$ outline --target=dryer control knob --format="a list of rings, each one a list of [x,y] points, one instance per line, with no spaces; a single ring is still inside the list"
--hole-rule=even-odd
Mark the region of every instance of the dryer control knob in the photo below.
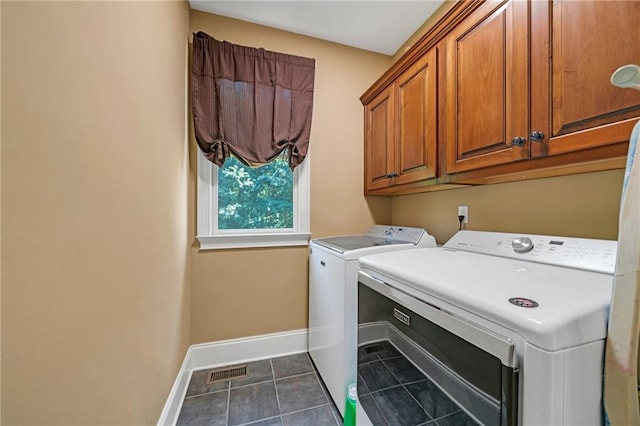
[[[530,251],[535,247],[531,239],[527,237],[520,237],[512,240],[512,246],[513,250],[517,253],[526,253]]]

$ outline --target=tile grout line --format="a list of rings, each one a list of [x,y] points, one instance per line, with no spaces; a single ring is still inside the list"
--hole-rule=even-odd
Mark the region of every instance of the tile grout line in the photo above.
[[[386,390],[398,387],[404,387],[403,384],[396,376],[387,366],[384,362],[384,361],[380,359],[375,362],[381,362],[382,366],[390,373],[395,380],[396,380],[397,384],[383,388],[378,389],[374,391],[372,391],[370,387],[366,382],[364,378],[362,376],[362,380],[367,387],[370,392],[368,393],[371,394],[378,392],[386,391]],[[415,383],[417,382],[413,382],[411,383]]]
[[[278,416],[273,416],[260,419],[256,420],[247,423],[243,423],[235,426],[248,426],[256,424],[262,422],[266,420],[270,420],[278,418],[278,419],[282,420],[281,415],[276,415]]]
[[[275,379],[266,379],[268,380],[258,381],[260,382],[251,383],[243,385],[237,386],[230,386],[232,390],[233,389],[241,389],[246,387],[250,387],[255,385],[262,384],[275,381],[273,380]]]
[[[457,410],[447,414],[440,416],[436,418],[433,418],[434,421],[437,421],[454,415],[461,412],[466,415],[467,415],[464,410],[459,408]]]
[[[298,410],[292,411],[287,413],[283,413],[280,407],[281,415],[282,420],[282,416],[294,414],[312,410],[324,407],[328,407],[331,413],[331,416],[338,426],[342,423],[336,420],[335,412],[332,408],[333,403],[324,387],[324,386],[319,377],[317,370],[309,357],[309,355],[307,352],[306,358],[311,368],[311,370],[305,373],[298,374],[279,378],[280,379],[275,379],[275,370],[274,373],[274,377],[275,381],[289,379],[298,377],[309,376],[313,375],[315,379],[317,384],[320,388],[322,394],[326,401],[322,404],[313,406],[308,406]],[[277,393],[277,386],[276,391]]]
[[[314,407],[310,407],[306,409],[323,407],[324,406],[328,406],[332,416],[337,425],[341,425],[343,423],[336,418],[336,414],[332,408],[332,405],[336,405],[332,399],[327,389],[325,389],[325,386],[320,377],[316,367],[310,357],[310,355],[307,351],[306,357],[310,364],[314,375],[323,395],[325,398],[326,404],[321,405]],[[338,411],[337,406],[335,411]]]
[[[432,420],[437,424],[438,420],[441,420],[454,415],[461,412],[465,414],[464,410],[460,409],[457,410],[451,413],[435,418]],[[476,421],[472,419],[474,422]]]
[[[270,362],[273,379],[275,393],[278,406],[278,411],[281,418],[282,415],[282,410],[279,398],[277,384],[276,386],[275,370],[274,370],[272,358],[269,359]]]
[[[340,417],[339,411],[329,392],[324,383],[320,377],[319,373],[313,361],[312,360],[309,352],[307,352],[307,358],[312,368],[312,370],[315,375],[322,392],[327,402],[326,406],[328,406],[333,418],[338,426],[342,425],[343,423],[342,419],[337,417]],[[334,405],[336,409],[333,410]],[[323,405],[318,407],[325,406]]]
[[[314,371],[310,371],[310,372],[293,375],[279,378],[276,379],[274,378],[275,381],[283,380],[300,377],[308,375],[315,374],[315,372]]]
[[[419,407],[423,410],[430,420],[434,420],[435,422],[435,419],[431,414],[417,399],[405,386],[406,385],[402,384],[403,389],[407,392],[412,399],[417,403]]]
[[[339,412],[337,405],[334,400],[333,402],[331,395],[329,393],[328,389],[325,389],[325,386],[319,376],[319,374],[314,365],[314,373],[319,384],[322,392],[326,399],[332,415],[338,426],[342,423],[336,416],[336,412],[332,409],[332,404],[337,406],[335,410]]]
[[[231,380],[228,381],[227,392],[227,401],[226,414],[225,425],[228,426],[229,422],[230,402]]]
[[[319,384],[321,388],[323,394],[328,402],[332,402],[332,398],[328,390],[324,384],[322,380],[317,371],[313,371]]]
[[[433,418],[427,411],[415,398],[405,387],[404,385],[385,363],[385,360],[379,356],[381,355],[377,354],[375,355],[379,358],[377,361],[381,362],[382,366],[387,370],[398,383],[398,385],[391,386],[386,388],[378,390],[374,392],[380,392],[393,388],[400,387],[409,394],[412,399],[417,402],[419,406],[431,421]],[[363,377],[362,379],[364,383],[370,391],[371,398],[374,404],[375,405],[387,424],[390,424],[389,420],[385,414],[385,410],[380,407],[376,400],[373,396],[374,393],[369,387]],[[387,359],[391,359],[396,357],[389,357],[385,359]],[[402,355],[397,358],[404,357]]]
[[[212,394],[221,392],[225,392],[228,388],[229,386],[229,382],[227,385],[227,389],[222,389],[214,390],[209,392],[205,392],[184,397],[184,400],[190,399]]]
[[[364,396],[372,394],[371,393],[371,392],[363,378],[359,372],[356,375],[356,386],[358,399],[360,396]],[[364,387],[366,387],[367,392],[361,392],[360,386],[359,385],[361,382]]]
[[[329,389],[325,390],[325,387],[322,382],[317,372],[314,371],[314,374],[324,396],[327,402],[331,402],[330,395],[328,395],[328,390]]]
[[[390,425],[389,421],[385,415],[384,409],[383,411],[380,406],[376,400],[373,396],[373,392],[368,385],[363,377],[358,373],[359,376],[361,376],[362,381],[370,392],[368,394],[371,398],[371,400],[378,411],[387,425]],[[382,362],[382,361],[377,354],[378,359],[374,362],[378,362],[378,361]],[[368,363],[364,363],[361,365],[370,364]],[[386,364],[385,366],[383,362],[383,365],[386,369]],[[360,364],[358,364],[358,367],[360,367]],[[370,361],[372,363],[375,361]]]
[[[411,398],[415,401],[428,417],[431,420],[436,420],[427,410],[407,388],[406,385],[417,383],[429,380],[431,383],[431,380],[419,370],[418,371],[423,375],[424,379],[411,382],[403,383],[397,376],[389,367],[385,361],[385,360],[381,359],[381,361],[384,366],[398,382],[405,392],[407,392]],[[418,369],[404,356],[397,358],[403,358],[409,362],[413,367]],[[392,358],[386,358],[389,359],[394,359]]]
[[[378,410],[378,411],[387,425],[390,425],[390,423],[386,415],[385,414],[385,410],[382,409],[376,400],[372,395],[371,398],[371,399],[373,403]]]
[[[325,407],[329,407],[330,409],[330,405],[329,403],[325,403],[320,405],[307,407],[297,410],[282,414],[285,415],[295,414],[307,411],[314,409]]]

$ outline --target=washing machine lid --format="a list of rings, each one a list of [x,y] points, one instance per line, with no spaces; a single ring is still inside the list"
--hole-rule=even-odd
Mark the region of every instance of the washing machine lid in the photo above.
[[[383,238],[364,235],[347,235],[343,236],[339,236],[315,239],[312,241],[319,245],[342,254],[348,251],[350,251],[379,246],[384,246],[402,244],[408,244],[407,242],[387,239]]]
[[[426,247],[435,246],[435,239],[422,228],[404,227],[380,225],[373,225],[365,234],[359,235],[346,235],[320,238],[312,240],[311,242],[345,256],[348,252],[361,251],[360,256],[374,251],[366,249],[372,249],[385,247],[390,250],[395,246],[404,245]],[[351,256],[358,256],[358,253],[351,253]]]
[[[605,273],[526,260],[522,257],[511,258],[452,249],[445,246],[441,248],[423,248],[414,250],[376,254],[360,258],[360,271],[401,290],[407,288],[420,296],[424,296],[423,300],[435,305],[442,301],[459,309],[459,314],[472,322],[482,317],[484,323],[495,324],[514,331],[532,344],[549,351],[554,351],[603,339],[607,336],[607,322],[614,275]],[[550,252],[557,253],[557,246],[552,244],[544,247],[547,256],[551,256]],[[575,257],[582,259],[583,253],[577,250]],[[481,243],[475,239],[473,243],[476,247]],[[593,255],[601,258],[602,251]],[[559,259],[565,259],[564,254],[560,253]],[[543,257],[544,253],[539,253],[537,257]],[[550,241],[564,241],[558,238]]]

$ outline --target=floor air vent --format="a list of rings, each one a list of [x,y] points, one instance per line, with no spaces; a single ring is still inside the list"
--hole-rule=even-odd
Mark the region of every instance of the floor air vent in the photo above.
[[[207,381],[207,384],[232,379],[244,378],[248,376],[248,369],[246,364],[241,366],[223,367],[212,370],[209,373]]]

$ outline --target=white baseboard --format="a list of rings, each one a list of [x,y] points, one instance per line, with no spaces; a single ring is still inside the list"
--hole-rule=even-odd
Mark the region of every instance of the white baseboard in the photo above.
[[[200,344],[190,346],[174,383],[157,424],[161,426],[175,425],[186,393],[192,372],[196,370],[216,367],[305,352],[308,350],[308,329],[301,329],[292,331]]]

